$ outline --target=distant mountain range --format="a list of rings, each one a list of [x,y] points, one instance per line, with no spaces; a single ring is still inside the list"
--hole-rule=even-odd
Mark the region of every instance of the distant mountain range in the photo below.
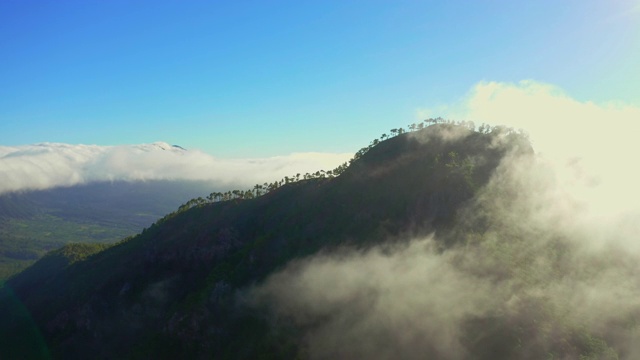
[[[628,295],[640,294],[640,288],[625,281],[625,296],[601,298],[588,289],[596,287],[605,295],[619,289],[615,274],[629,274],[636,262],[616,252],[616,262],[598,252],[589,252],[568,234],[544,221],[530,221],[536,197],[542,195],[525,186],[537,162],[526,136],[512,130],[437,122],[428,126],[413,126],[410,132],[395,129],[359,152],[349,166],[324,176],[287,181],[265,193],[236,193],[234,198],[192,202],[151,225],[137,235],[111,245],[70,244],[52,252],[5,283],[0,293],[0,351],[4,358],[148,358],[285,359],[293,358],[454,359],[600,359],[631,358],[637,353],[632,342],[640,324],[640,309]]]
[[[107,146],[46,143],[18,146],[0,146],[0,280],[21,270],[49,251],[71,242],[111,243],[137,233],[164,215],[174,210],[191,198],[204,197],[215,191],[249,187],[267,180],[306,171],[316,171],[327,166],[336,166],[349,158],[346,154],[303,153],[260,159],[217,159],[198,150],[188,150],[178,145],[171,145],[165,142],[156,142],[149,144]]]
[[[260,158],[234,159],[219,159],[198,150],[187,150],[177,145],[171,145],[165,142],[157,142],[149,144],[106,146],[50,143],[16,146],[0,146],[0,194],[23,191],[38,190],[87,184],[95,182],[171,180],[209,181],[216,188],[246,187],[298,172],[304,173],[337,166],[347,160],[352,154],[312,153],[296,153],[283,156]]]
[[[182,170],[177,165],[185,157],[195,155],[178,146],[172,146],[164,142],[156,142],[148,144],[112,146],[78,145],[55,143],[43,143],[9,147],[0,145],[0,178],[3,182],[0,186],[0,194],[10,192],[47,189],[54,187],[79,185],[93,182],[127,180],[154,180],[183,179],[182,174],[176,173],[172,174],[166,171],[172,168]]]

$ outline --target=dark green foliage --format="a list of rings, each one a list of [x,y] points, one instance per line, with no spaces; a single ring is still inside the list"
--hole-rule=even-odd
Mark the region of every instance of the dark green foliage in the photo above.
[[[457,212],[488,180],[501,159],[512,146],[495,146],[495,138],[504,134],[475,132],[467,127],[435,121],[433,126],[413,126],[416,132],[407,133],[402,129],[391,130],[395,137],[387,137],[358,152],[350,163],[335,170],[302,177],[298,175],[248,191],[236,191],[192,200],[141,233],[104,250],[88,245],[75,245],[53,252],[7,283],[0,298],[0,330],[7,333],[16,328],[30,328],[24,321],[7,316],[4,305],[9,299],[26,307],[54,356],[60,358],[226,358],[267,359],[304,357],[304,349],[299,347],[295,329],[274,325],[258,311],[246,309],[240,300],[246,288],[260,281],[292,260],[347,245],[362,249],[403,237],[408,232],[414,235],[448,231],[454,222]],[[444,131],[458,131],[462,136],[445,141],[439,134]],[[20,351],[5,343],[0,351]],[[475,339],[470,343],[485,343],[493,339]],[[25,332],[25,339],[39,337]]]
[[[211,185],[203,182],[184,181],[175,181],[121,182],[97,183],[66,188],[57,188],[48,190],[6,194],[0,196],[0,279],[5,279],[25,268],[41,257],[47,252],[73,242],[112,243],[122,238],[136,233],[179,205],[183,201],[197,194],[204,194],[209,190]]]

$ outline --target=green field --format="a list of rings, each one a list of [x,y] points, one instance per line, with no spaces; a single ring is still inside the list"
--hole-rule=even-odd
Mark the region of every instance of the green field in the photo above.
[[[138,233],[164,215],[176,209],[181,204],[191,198],[204,195],[210,192],[210,184],[203,182],[171,181],[149,181],[147,182],[103,182],[65,188],[58,188],[41,191],[7,194],[0,196],[0,281],[24,269],[48,252],[68,243],[113,243],[125,237]]]
[[[102,224],[96,222],[67,220],[50,214],[40,214],[27,219],[8,218],[0,220],[0,279],[5,279],[29,266],[47,252],[60,247],[67,243],[85,242],[92,243],[111,243],[138,232],[140,229],[134,225]]]

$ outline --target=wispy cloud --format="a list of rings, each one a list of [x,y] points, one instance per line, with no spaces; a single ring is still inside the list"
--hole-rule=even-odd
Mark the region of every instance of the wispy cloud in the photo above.
[[[554,86],[528,81],[517,84],[479,83],[462,102],[444,107],[444,116],[495,124],[504,124],[528,130],[538,152],[534,155],[512,155],[505,157],[488,184],[460,214],[454,233],[410,240],[390,251],[388,247],[321,255],[293,263],[252,290],[254,304],[265,306],[280,323],[293,323],[301,333],[302,343],[310,358],[422,359],[571,358],[637,358],[640,354],[637,337],[640,332],[640,286],[636,276],[640,271],[640,204],[637,169],[639,109],[621,104],[597,104],[575,100]],[[443,251],[436,243],[460,243]]]
[[[210,181],[221,186],[239,188],[249,187],[257,183],[270,182],[286,176],[326,169],[331,169],[348,160],[353,154],[313,153],[296,153],[288,155],[265,158],[245,159],[219,159],[197,150],[187,150],[164,143],[159,142],[151,144],[114,146],[76,145],[54,143],[47,143],[10,147],[0,145],[0,194],[13,191],[44,189],[59,186],[69,186],[96,181],[107,181],[124,180],[129,181],[152,180],[197,180]]]
[[[593,205],[592,209],[600,208],[603,213],[625,208],[630,209],[636,208],[640,198],[632,196],[640,179],[640,173],[634,165],[640,152],[640,142],[636,139],[640,131],[640,108],[618,102],[598,103],[573,99],[561,89],[552,85],[529,80],[516,83],[485,82],[477,84],[462,101],[455,104],[443,105],[437,109],[438,115],[463,120],[470,120],[478,123],[500,124],[523,129],[527,131],[537,152],[548,161],[554,163],[554,170],[560,181],[568,182],[565,190]],[[434,110],[423,110],[423,112],[435,115]]]

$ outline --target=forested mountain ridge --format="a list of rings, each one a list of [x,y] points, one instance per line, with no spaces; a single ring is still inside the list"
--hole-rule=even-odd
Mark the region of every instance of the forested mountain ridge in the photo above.
[[[258,197],[209,202],[196,202],[165,218],[136,236],[103,250],[89,247],[66,247],[51,254],[9,281],[2,290],[1,300],[0,334],[4,340],[2,353],[17,359],[26,353],[63,358],[176,358],[287,358],[305,355],[295,329],[272,327],[268,317],[239,301],[250,286],[259,283],[292,260],[345,247],[365,249],[386,242],[401,242],[408,237],[438,233],[441,248],[453,247],[458,239],[451,235],[457,214],[489,180],[504,156],[510,152],[531,153],[531,147],[523,136],[506,129],[498,128],[476,131],[455,124],[436,124],[410,133],[396,132],[393,137],[374,142],[336,176],[312,178],[286,183]]]

